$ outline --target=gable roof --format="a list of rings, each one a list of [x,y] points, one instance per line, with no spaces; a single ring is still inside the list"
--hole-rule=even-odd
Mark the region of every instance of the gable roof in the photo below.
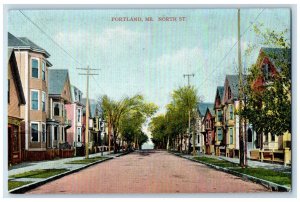
[[[279,68],[281,68],[277,66],[283,62],[283,61],[288,64],[291,64],[291,49],[289,48],[276,48],[262,47],[260,51],[260,53],[263,52],[270,60],[277,69]]]
[[[71,87],[71,96],[72,102],[78,102],[77,103],[77,104],[82,105],[86,105],[82,103],[83,93],[80,89],[73,85],[71,85],[70,89]],[[75,96],[75,90],[78,91],[81,96],[81,98],[79,102],[77,101],[76,101]]]
[[[11,71],[14,82],[16,86],[18,98],[19,100],[19,104],[26,104],[26,102],[23,90],[22,83],[21,81],[19,72],[15,56],[14,52],[12,48],[8,48],[8,63],[10,63]]]
[[[50,54],[44,49],[39,46],[27,38],[25,37],[16,37],[9,32],[8,33],[8,47],[16,49],[21,49],[19,50],[25,49],[30,50],[36,52],[42,53],[46,58],[49,58]],[[49,67],[53,65],[48,61],[47,60],[47,64]]]
[[[59,95],[62,93],[66,80],[69,78],[68,71],[67,69],[49,69],[48,72],[48,92],[49,95]]]
[[[239,75],[226,75],[226,80],[228,80],[228,84],[230,87],[234,99],[238,99],[239,91]],[[246,84],[244,83],[248,82],[246,80],[246,75],[242,75],[242,83]]]
[[[95,117],[96,115],[96,111],[98,111],[98,117],[102,112],[101,108],[98,104],[97,101],[93,99],[89,99],[89,116],[91,117]],[[82,101],[85,105],[86,101],[86,98],[84,98],[83,97]],[[86,112],[86,107],[84,107],[83,110],[83,114],[87,113]]]
[[[200,117],[204,117],[206,113],[207,109],[208,108],[213,109],[214,105],[214,103],[202,102],[200,103],[198,103],[197,108],[198,114],[199,112]]]
[[[215,97],[215,102],[218,94],[219,94],[220,98],[221,103],[222,102],[224,94],[224,87],[222,86],[217,86],[216,96]]]

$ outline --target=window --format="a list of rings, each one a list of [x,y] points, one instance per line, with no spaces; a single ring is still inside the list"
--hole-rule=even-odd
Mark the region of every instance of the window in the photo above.
[[[46,63],[44,62],[42,62],[42,80],[46,81],[44,80],[46,80]]]
[[[217,132],[218,141],[222,141],[223,137],[223,132],[221,128],[219,128],[218,127]]]
[[[200,142],[200,135],[197,135],[197,138],[199,144]]]
[[[58,140],[58,126],[54,126],[54,140]]]
[[[233,120],[233,106],[231,105],[229,105],[229,108],[230,120]]]
[[[18,129],[20,129],[16,126],[13,126],[13,151],[19,151],[19,134]]]
[[[34,142],[38,142],[38,123],[32,123],[31,126],[31,141]]]
[[[79,100],[78,99],[77,96],[78,98],[77,94],[77,90],[74,89],[74,93],[75,101]]]
[[[217,110],[217,122],[222,122],[223,117],[222,116],[222,111],[221,110]]]
[[[64,118],[65,114],[65,109],[63,104],[61,104],[61,109],[62,115]]]
[[[62,142],[65,142],[65,136],[64,129],[65,128],[61,127],[61,136]]]
[[[77,109],[77,122],[80,123],[81,123],[81,109]]]
[[[275,139],[275,134],[271,134],[271,141],[273,141],[274,143]]]
[[[54,103],[54,116],[60,116],[60,104],[58,103]]]
[[[8,105],[10,102],[10,79],[8,79]]]
[[[37,59],[32,59],[32,77],[35,78],[39,78],[39,74],[38,61]]]
[[[270,71],[269,66],[268,64],[264,64],[263,67],[263,75],[266,82],[269,78],[270,73],[269,69]]]
[[[81,142],[81,129],[79,126],[77,129],[77,142]]]
[[[42,92],[42,111],[45,112],[46,110],[46,93],[44,92]]]
[[[233,144],[233,128],[229,128],[230,136],[230,144]]]
[[[79,92],[78,94],[78,100],[80,103],[81,100],[81,96]]]
[[[32,90],[31,93],[31,109],[33,110],[37,110],[39,109],[38,100],[38,91],[34,90]]]
[[[252,132],[251,128],[248,128],[247,132],[248,138],[248,142],[252,142]]]
[[[46,142],[46,125],[44,124],[42,124],[42,142]]]
[[[228,99],[231,99],[231,89],[232,88],[228,87]]]

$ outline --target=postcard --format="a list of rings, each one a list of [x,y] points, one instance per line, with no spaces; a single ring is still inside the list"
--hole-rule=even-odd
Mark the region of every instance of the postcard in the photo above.
[[[175,196],[182,194],[233,193],[244,194],[282,192],[292,192],[292,120],[291,116],[292,96],[292,39],[291,8],[270,7],[182,8],[104,8],[76,9],[61,8],[9,9],[7,13],[7,29],[3,32],[8,44],[3,49],[6,57],[5,76],[7,84],[4,88],[7,111],[7,133],[4,138],[7,142],[7,152],[4,157],[7,161],[7,191],[9,195],[23,194],[29,197],[39,194],[49,194],[46,196],[81,194],[170,194]]]

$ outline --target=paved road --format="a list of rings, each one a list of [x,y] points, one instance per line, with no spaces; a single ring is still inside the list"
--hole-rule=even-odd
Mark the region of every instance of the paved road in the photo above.
[[[217,171],[204,165],[175,156],[164,151],[149,151],[147,152],[136,152],[108,161],[93,166],[74,174],[62,178],[44,185],[28,192],[31,194],[79,194],[124,193],[212,193],[260,192],[269,191],[262,186],[254,183],[244,181],[237,177],[226,173]]]

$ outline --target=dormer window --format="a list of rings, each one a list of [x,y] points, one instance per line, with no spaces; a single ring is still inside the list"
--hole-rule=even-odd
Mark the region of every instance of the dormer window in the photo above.
[[[262,70],[263,68],[263,73],[264,79],[265,81],[269,80],[270,76],[270,68],[269,64],[264,64]]]
[[[231,99],[231,89],[232,88],[228,87],[228,99]]]
[[[77,102],[77,91],[75,89],[74,92],[75,99]]]

